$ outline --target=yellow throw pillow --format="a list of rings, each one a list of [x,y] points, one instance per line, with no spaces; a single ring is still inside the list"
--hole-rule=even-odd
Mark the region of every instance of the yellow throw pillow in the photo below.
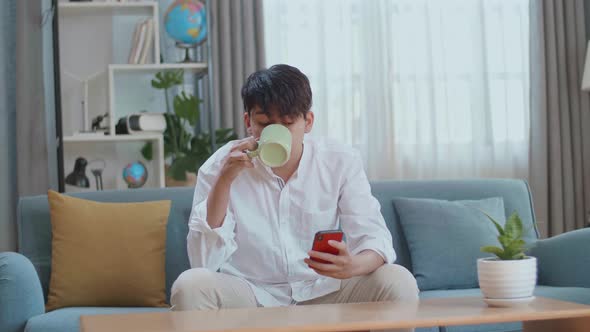
[[[52,229],[52,251],[51,274],[46,311],[63,307],[78,306],[126,306],[167,307],[165,289],[165,264],[166,228],[171,201],[159,201],[135,203],[103,203],[76,198],[48,191]]]

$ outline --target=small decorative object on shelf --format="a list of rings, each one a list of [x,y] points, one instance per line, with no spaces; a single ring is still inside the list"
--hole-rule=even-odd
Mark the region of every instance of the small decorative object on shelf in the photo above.
[[[91,128],[92,132],[103,132],[104,134],[108,134],[108,125],[106,126],[101,125],[102,121],[108,118],[110,114],[106,113],[104,115],[100,115],[94,118],[93,117]]]
[[[98,160],[94,160],[89,163],[91,171],[91,172],[94,176],[95,177],[96,189],[100,191],[103,190],[103,186],[102,175],[103,171],[106,167],[106,163],[105,161],[101,159],[96,159]],[[101,165],[100,167],[94,166],[98,163],[102,164]]]
[[[136,161],[128,164],[123,170],[123,179],[127,184],[129,188],[140,188],[147,182],[148,174],[146,166],[140,161]]]
[[[203,3],[197,0],[176,0],[169,6],[165,16],[165,27],[166,31],[176,42],[176,46],[185,50],[185,54],[184,63],[195,62],[190,59],[189,50],[198,46],[205,42],[207,35],[206,9]]]
[[[83,188],[90,188],[89,180],[85,173],[86,167],[88,163],[86,159],[82,157],[78,157],[75,162],[74,169],[65,179],[65,183],[72,186]]]
[[[120,118],[115,128],[116,135],[127,134],[134,134],[155,133],[162,134],[166,129],[166,121],[164,115],[160,113],[155,113],[142,112],[130,115]]]

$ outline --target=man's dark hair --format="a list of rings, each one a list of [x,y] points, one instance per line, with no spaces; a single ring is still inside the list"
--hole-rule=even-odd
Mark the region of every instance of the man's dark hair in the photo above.
[[[260,107],[265,114],[270,116],[270,108],[277,109],[281,117],[286,116],[290,116],[296,118],[300,116],[305,117],[311,108],[312,104],[312,93],[309,81],[306,75],[296,68],[285,64],[279,64],[266,69],[259,70],[249,76],[242,88],[241,93],[245,111],[250,114],[251,110],[256,106]]]

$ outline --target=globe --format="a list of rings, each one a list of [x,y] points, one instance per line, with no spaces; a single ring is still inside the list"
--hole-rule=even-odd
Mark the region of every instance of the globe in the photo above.
[[[146,183],[148,175],[147,169],[143,163],[139,161],[135,161],[126,165],[123,170],[123,180],[127,183],[129,188],[140,188]]]
[[[202,2],[195,0],[176,0],[169,6],[164,18],[166,32],[178,43],[192,45],[197,45],[203,42],[206,38],[207,33],[206,14],[205,6]]]

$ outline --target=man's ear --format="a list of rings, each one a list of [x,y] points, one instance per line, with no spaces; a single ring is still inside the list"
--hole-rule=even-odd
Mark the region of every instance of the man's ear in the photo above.
[[[250,136],[252,136],[251,126],[251,122],[250,117],[248,112],[244,112],[244,122],[247,133]]]
[[[310,111],[306,114],[305,121],[305,133],[308,133],[312,131],[314,120],[314,113],[311,111]]]

